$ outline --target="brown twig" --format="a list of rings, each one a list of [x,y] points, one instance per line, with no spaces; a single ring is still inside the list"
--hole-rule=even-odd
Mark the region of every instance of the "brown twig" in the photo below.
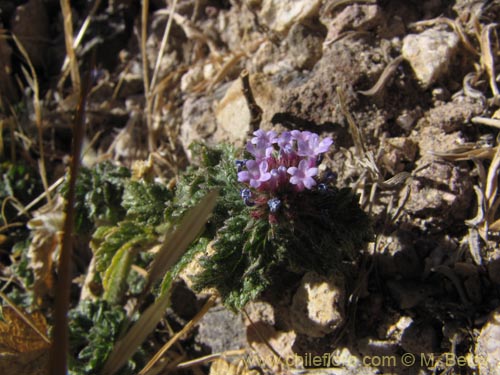
[[[243,90],[243,94],[247,103],[250,113],[250,127],[249,132],[250,136],[254,132],[260,128],[260,124],[262,119],[262,110],[260,106],[256,102],[250,85],[249,78],[249,73],[246,69],[241,72],[240,77],[242,81]]]
[[[54,318],[55,324],[50,359],[50,369],[49,373],[53,375],[67,375],[68,340],[68,319],[67,314],[69,309],[70,299],[71,277],[71,265],[74,219],[74,209],[76,190],[76,181],[80,166],[80,157],[84,135],[85,113],[85,109],[87,97],[87,90],[81,90],[80,96],[73,128],[72,154],[65,212],[66,216],[63,229],[63,233],[61,249],[58,266],[58,272],[59,278],[56,285],[56,293]],[[90,78],[86,81],[90,82]]]

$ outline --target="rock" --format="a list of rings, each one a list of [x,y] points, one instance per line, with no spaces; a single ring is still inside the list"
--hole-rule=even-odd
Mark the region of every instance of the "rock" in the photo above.
[[[180,139],[186,153],[190,156],[189,147],[192,142],[203,140],[215,132],[216,128],[215,116],[212,107],[212,102],[206,97],[188,97],[184,103],[182,111],[182,123],[180,129]]]
[[[344,282],[343,277],[329,278],[310,272],[304,276],[298,289],[293,298],[290,314],[291,314],[291,323],[296,332],[305,335],[312,337],[322,337],[332,332],[341,325],[344,319],[345,299]]]
[[[436,29],[429,29],[419,34],[410,34],[405,37],[403,41],[402,55],[410,64],[417,78],[420,82],[423,88],[427,88],[437,81],[439,77],[447,72],[450,60],[451,61],[458,50],[459,39],[455,33]]]
[[[380,146],[384,151],[381,160],[381,162],[388,171],[393,175],[394,175],[405,170],[405,164],[413,162],[415,159],[417,150],[417,146],[412,140],[405,137],[394,137],[392,138],[384,139]]]
[[[354,4],[346,7],[331,20],[327,26],[328,32],[326,40],[331,41],[337,39],[340,34],[348,30],[369,30],[380,23],[382,16],[381,11],[379,6],[375,4]]]
[[[485,109],[482,103],[478,101],[474,101],[460,96],[457,100],[438,106],[429,110],[426,116],[431,126],[436,126],[442,128],[447,133],[459,130],[466,123],[473,117],[481,114]]]
[[[251,347],[256,351],[258,356],[272,371],[272,373],[282,373],[283,365],[276,356],[276,352],[285,360],[287,365],[295,366],[300,365],[296,359],[295,353],[293,352],[292,347],[297,336],[295,332],[291,331],[281,331],[274,328],[274,327],[262,322],[254,322],[254,324],[248,324],[247,329],[247,340]]]
[[[197,342],[211,348],[212,353],[215,353],[244,348],[246,346],[245,331],[245,327],[239,314],[235,314],[221,306],[210,309],[203,317],[199,323]]]
[[[322,46],[323,38],[319,37],[308,28],[299,23],[297,23],[291,27],[286,39],[287,47],[284,54],[290,61],[293,66],[300,70],[304,69],[311,70],[322,55]]]
[[[470,172],[463,164],[449,163],[431,155],[433,151],[446,151],[457,147],[457,142],[460,138],[460,134],[456,133],[446,134],[442,129],[429,125],[427,118],[422,118],[415,127],[420,130],[411,134],[410,138],[418,144],[420,159],[416,162],[415,169],[419,169],[411,182],[411,192],[409,198],[404,207],[405,211],[422,220],[415,220],[413,224],[418,223],[422,230],[437,230],[454,225],[458,222],[462,223],[467,218],[468,210],[473,199],[472,182],[468,177]]]
[[[320,0],[264,0],[258,17],[273,30],[279,33],[284,33],[295,23],[299,23],[305,19],[314,17],[318,14],[322,1]]]
[[[482,375],[497,375],[500,368],[500,309],[498,309],[493,312],[485,325],[484,325],[478,338],[475,350],[475,362],[479,368],[479,373]]]
[[[214,135],[213,140],[214,143],[225,141],[241,146],[246,143],[247,137],[250,127],[250,113],[243,93],[241,80],[238,79],[232,82],[225,95],[215,108],[215,115],[217,123],[217,130]],[[250,75],[250,83],[256,101],[263,111],[261,124],[261,128],[265,128],[270,126],[270,119],[275,112],[276,98],[280,96],[280,92],[278,88],[271,83],[264,75],[258,74]]]

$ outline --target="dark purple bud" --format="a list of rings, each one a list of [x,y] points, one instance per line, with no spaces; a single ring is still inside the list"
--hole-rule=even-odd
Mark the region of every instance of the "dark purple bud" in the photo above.
[[[324,154],[320,154],[317,156],[316,163],[317,165],[321,164],[324,159]]]
[[[323,193],[324,193],[328,192],[328,185],[324,183],[319,183],[317,186],[318,190]]]
[[[242,199],[247,200],[251,198],[252,196],[251,190],[247,188],[240,190],[240,195]]]
[[[328,169],[324,172],[324,179],[329,182],[336,182],[337,178],[338,177],[336,172],[330,171],[332,170]]]
[[[277,198],[272,198],[267,202],[271,213],[276,213],[279,209],[281,205],[281,201]]]
[[[242,198],[245,204],[245,205],[250,207],[254,205],[255,204],[252,200],[251,202],[252,194],[252,193],[250,189],[246,188],[241,190],[240,195]]]
[[[236,160],[235,162],[237,169],[238,172],[241,172],[246,163],[246,161],[244,160]]]

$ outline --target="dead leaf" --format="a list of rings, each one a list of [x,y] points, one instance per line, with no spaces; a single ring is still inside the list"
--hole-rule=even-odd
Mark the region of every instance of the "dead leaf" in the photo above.
[[[0,322],[0,368],[2,368],[2,374],[7,375],[32,374],[37,375],[46,374],[48,369],[50,344],[46,341],[11,307],[3,307],[2,311],[4,320]],[[47,331],[47,324],[43,315],[38,311],[28,315],[28,317],[36,328],[45,335]]]
[[[54,256],[58,251],[61,239],[60,235],[62,230],[63,220],[64,216],[62,208],[63,204],[61,197],[37,211],[34,218],[28,222],[28,228],[32,230],[33,234],[33,238],[30,244],[28,252],[28,256],[30,260],[29,267],[34,271],[34,281],[33,288],[36,298],[41,299],[52,291],[54,287],[53,267],[54,263]]]

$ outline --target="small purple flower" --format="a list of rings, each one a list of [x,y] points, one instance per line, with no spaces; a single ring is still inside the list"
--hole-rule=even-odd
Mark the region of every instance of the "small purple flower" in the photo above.
[[[282,151],[286,151],[288,148],[292,148],[292,137],[291,132],[283,132],[277,140],[278,145]]]
[[[296,189],[301,192],[305,188],[310,189],[316,185],[316,181],[312,178],[317,175],[318,168],[309,166],[309,162],[306,160],[301,160],[298,167],[292,167],[288,168],[287,173],[291,175],[290,182],[291,184],[296,185]]]
[[[320,142],[318,134],[311,134],[306,138],[298,139],[297,141],[298,151],[298,155],[311,158],[316,158],[318,155],[327,151],[333,142],[331,138],[327,137]]]
[[[271,177],[271,173],[268,172],[268,165],[267,161],[262,161],[258,162],[254,160],[247,160],[246,165],[247,171],[242,171],[238,173],[238,182],[249,182],[250,186],[254,188],[258,188],[262,182],[268,181]]]
[[[269,146],[275,143],[277,143],[278,140],[277,135],[275,131],[269,131],[267,132],[263,130],[259,129],[252,134],[255,136],[251,141],[252,144],[258,144],[259,142],[263,142]]]
[[[274,149],[272,145],[268,143],[264,140],[258,140],[258,142],[256,143],[248,142],[246,147],[247,151],[255,157],[255,159],[259,161],[267,158],[270,157]]]

